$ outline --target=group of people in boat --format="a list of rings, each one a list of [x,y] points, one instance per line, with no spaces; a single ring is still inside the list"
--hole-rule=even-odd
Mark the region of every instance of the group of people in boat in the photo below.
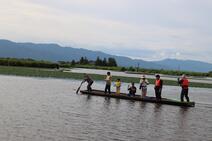
[[[180,79],[179,77],[177,83],[181,86],[182,90],[181,91],[181,102],[184,102],[184,96],[186,99],[188,103],[189,101],[188,93],[189,81],[185,74],[184,73]],[[155,78],[155,83],[154,87],[156,100],[159,101],[163,98],[161,96],[163,85],[163,80],[161,79],[159,74],[155,75],[156,79]],[[142,75],[140,79],[139,86],[140,91],[141,89],[141,97],[144,98],[146,97],[147,93],[147,87],[149,84],[149,83],[145,75]],[[112,77],[110,72],[107,72],[107,74],[105,80],[105,89],[104,93],[107,94],[111,94]],[[87,91],[92,91],[92,89],[91,87],[94,81],[92,79],[88,74],[84,74],[84,78],[81,84],[82,84],[85,82],[87,82]],[[128,96],[135,96],[137,89],[134,82],[131,82],[131,85],[128,85],[128,92],[129,90]],[[119,79],[117,79],[114,84],[114,85],[116,88],[116,94],[120,94],[121,88],[121,80]]]

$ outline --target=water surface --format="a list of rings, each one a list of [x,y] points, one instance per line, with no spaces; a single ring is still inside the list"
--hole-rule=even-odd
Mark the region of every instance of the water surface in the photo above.
[[[212,102],[211,89],[204,89],[194,88],[190,89],[190,97],[197,102],[195,108],[185,108],[173,106],[123,100],[108,98],[75,94],[76,89],[81,81],[72,80],[37,78],[6,76],[0,75],[0,140],[5,141],[70,141],[79,140],[102,141],[109,141],[113,140],[118,141],[138,141],[142,140],[153,141],[177,141],[181,140],[186,141],[211,141],[212,137]],[[177,87],[168,87],[164,87],[163,96],[178,99],[179,97],[178,92],[181,90]],[[104,89],[104,82],[99,81],[94,83],[95,88]],[[153,95],[152,84],[148,89],[149,95]],[[125,86],[128,84],[123,84],[122,92],[126,92]],[[86,88],[83,85],[82,89]]]

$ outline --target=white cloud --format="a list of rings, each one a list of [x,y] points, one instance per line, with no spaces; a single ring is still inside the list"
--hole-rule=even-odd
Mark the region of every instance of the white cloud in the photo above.
[[[64,1],[50,0],[45,1],[39,0],[7,0],[9,1],[0,0],[0,38],[5,38],[20,41],[45,42],[56,42],[65,45],[70,45],[75,44],[79,47],[81,45],[90,49],[101,50],[111,50],[110,53],[121,54],[125,55],[131,49],[137,53],[132,53],[135,58],[144,56],[149,60],[169,57],[174,58],[185,58],[198,59],[210,62],[212,62],[212,57],[204,57],[204,54],[212,54],[211,44],[212,46],[212,33],[206,29],[211,29],[211,26],[207,27],[208,25],[201,21],[198,25],[198,19],[205,13],[203,9],[201,9],[200,16],[196,16],[192,3],[189,10],[188,2],[171,0],[173,1],[162,0],[156,4],[152,5],[152,1],[148,2],[134,0],[134,2],[127,0],[120,0],[114,1],[110,0],[106,1],[94,0],[62,0]],[[136,52],[141,49],[147,52],[157,53],[160,55],[150,54],[147,56]],[[181,5],[182,10],[174,11]],[[170,7],[164,7],[167,2],[170,4]],[[194,10],[195,14],[191,14]],[[103,49],[99,47],[105,47]]]

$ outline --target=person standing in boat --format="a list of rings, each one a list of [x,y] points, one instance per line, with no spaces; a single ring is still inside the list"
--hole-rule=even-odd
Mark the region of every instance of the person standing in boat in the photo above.
[[[187,102],[189,102],[188,91],[189,84],[189,80],[187,78],[185,74],[183,74],[181,78],[182,79],[178,78],[178,82],[181,87],[182,87],[181,94],[181,102],[184,102],[184,96],[186,98]]]
[[[111,94],[111,87],[112,77],[110,72],[107,72],[107,75],[105,79],[106,83],[105,88],[105,95],[108,91],[109,94]]]
[[[118,78],[115,83],[116,90],[116,94],[120,94],[121,82],[120,78],[119,80]]]
[[[140,85],[139,89],[141,90],[141,94],[142,98],[146,97],[147,91],[147,85],[149,85],[149,83],[145,76],[146,75],[142,75],[140,81]]]
[[[135,87],[134,82],[132,82],[130,87],[128,84],[128,89],[129,93],[128,96],[135,96],[137,88]]]
[[[93,84],[93,81],[89,75],[85,73],[84,76],[84,81],[83,79],[82,84],[85,82],[89,83],[87,85],[87,91],[92,91],[91,85]]]
[[[163,80],[160,79],[160,75],[158,73],[156,76],[155,84],[155,88],[154,86],[155,92],[156,100],[159,101],[161,100],[161,96],[163,84]]]

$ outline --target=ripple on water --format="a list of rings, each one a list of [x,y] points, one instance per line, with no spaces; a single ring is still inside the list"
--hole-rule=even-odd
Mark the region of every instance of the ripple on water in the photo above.
[[[190,95],[197,103],[196,108],[184,108],[166,105],[160,105],[149,103],[128,101],[101,97],[81,95],[76,95],[74,91],[81,81],[56,79],[43,79],[8,76],[0,76],[0,140],[20,141],[24,140],[29,141],[64,141],[77,140],[106,141],[111,140],[124,141],[133,140],[162,141],[166,140],[173,141],[183,140],[188,141],[192,140],[197,141],[202,140],[206,141],[212,138],[211,132],[212,132],[212,107],[210,103],[211,100],[210,89],[192,89]],[[166,87],[165,89],[164,96],[178,98],[173,95],[175,94],[169,95],[178,89],[178,87]],[[95,83],[95,88],[104,88],[104,84],[100,82],[101,83]],[[152,86],[150,86],[148,92],[152,93]],[[202,95],[198,95],[201,91]]]

